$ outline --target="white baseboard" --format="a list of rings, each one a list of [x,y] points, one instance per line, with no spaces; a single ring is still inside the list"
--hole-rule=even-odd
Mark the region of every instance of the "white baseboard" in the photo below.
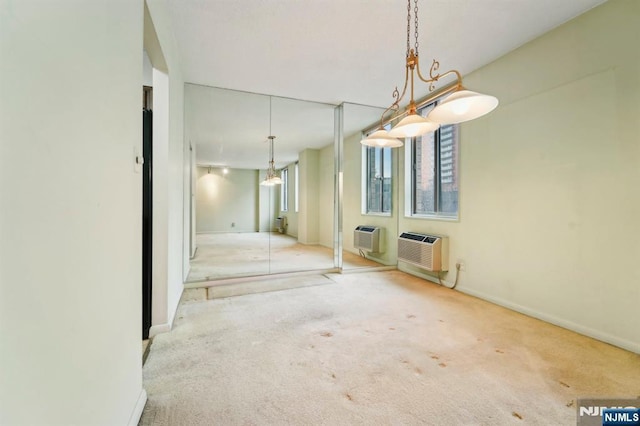
[[[521,313],[581,334],[621,348],[635,353],[640,354],[640,343],[627,340],[602,331],[593,329],[553,315],[535,310],[524,306],[491,296],[475,290],[463,287],[456,288],[462,292],[496,304]]]
[[[406,273],[419,277],[437,284],[441,284],[440,283],[437,276],[433,276],[428,274],[419,272],[419,271],[408,268],[403,262],[399,262],[397,268],[399,270]],[[449,281],[442,279],[442,283],[449,287],[453,286],[454,282]]]
[[[384,266],[361,267],[349,269],[341,269],[339,273],[344,275],[349,274],[361,273],[378,272],[394,270],[397,270],[397,267],[394,265],[388,265]]]
[[[180,295],[177,298],[175,306],[171,310],[170,308],[168,313],[170,316],[167,323],[159,324],[151,326],[149,330],[149,338],[152,338],[159,334],[160,334],[172,331],[173,324],[175,317],[181,298],[183,292],[185,287],[184,284],[181,287]]]
[[[309,270],[293,272],[273,273],[274,274],[245,276],[228,278],[224,278],[213,280],[207,280],[190,282],[184,284],[184,289],[190,289],[214,287],[248,282],[261,281],[284,278],[312,275],[319,275],[331,273],[338,273],[340,269],[334,268],[328,268],[330,269]]]
[[[169,327],[169,332],[173,327],[174,323],[176,314],[185,288],[184,285],[184,281],[182,285],[180,288],[180,295],[177,297],[175,305],[169,312],[170,317],[168,321]]]
[[[147,394],[145,389],[141,389],[136,405],[129,419],[128,426],[137,426],[139,422],[143,412],[145,406],[147,401]]]
[[[561,327],[595,339],[621,348],[635,353],[640,354],[640,342],[633,342],[610,334],[602,331],[593,329],[550,314],[529,308],[503,299],[492,296],[482,292],[467,288],[463,286],[459,286],[455,289],[464,293],[487,301],[526,315]],[[407,269],[400,264],[397,269],[410,274],[428,280],[435,283],[438,283],[437,277]],[[443,280],[444,285],[451,286],[453,283]]]
[[[164,324],[154,325],[150,327],[149,332],[149,338],[152,338],[159,334],[165,333],[171,331],[171,325],[170,323],[166,323]]]

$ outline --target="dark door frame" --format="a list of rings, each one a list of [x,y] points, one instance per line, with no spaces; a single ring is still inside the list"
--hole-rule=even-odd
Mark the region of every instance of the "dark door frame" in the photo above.
[[[152,220],[153,216],[152,211],[153,201],[152,192],[152,159],[153,135],[152,92],[152,88],[148,86],[143,86],[143,155],[144,161],[142,170],[142,336],[143,340],[149,338],[149,333],[152,323],[151,311],[152,307]]]

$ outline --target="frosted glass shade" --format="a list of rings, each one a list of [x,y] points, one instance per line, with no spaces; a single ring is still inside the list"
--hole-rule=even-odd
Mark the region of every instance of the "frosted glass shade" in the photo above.
[[[420,136],[429,132],[432,132],[438,129],[440,125],[428,119],[416,114],[410,114],[401,120],[397,125],[393,127],[389,133],[390,136],[400,138],[413,137]]]
[[[451,94],[437,105],[428,115],[429,120],[442,124],[453,124],[468,121],[482,116],[492,111],[497,107],[499,102],[496,97],[467,90],[461,90]]]
[[[273,171],[269,170],[265,178],[260,184],[262,186],[272,186],[282,184],[282,179],[273,173]]]
[[[389,147],[394,148],[403,146],[403,142],[394,137],[390,136],[386,130],[380,129],[371,134],[367,137],[361,140],[361,144],[368,146],[381,147]]]
[[[270,178],[269,181],[271,184],[272,185],[278,185],[283,183],[282,179],[281,178],[277,176],[274,176]]]

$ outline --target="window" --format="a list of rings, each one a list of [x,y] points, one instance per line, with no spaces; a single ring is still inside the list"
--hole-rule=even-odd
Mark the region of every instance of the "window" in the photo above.
[[[282,182],[281,187],[281,211],[288,211],[288,169],[286,168],[281,170],[281,178]]]
[[[410,204],[406,209],[409,216],[434,216],[450,218],[457,218],[458,214],[458,125],[443,125],[436,131],[411,140],[411,149],[407,150],[407,164],[412,164],[407,169],[407,181],[411,183],[411,191],[406,198]],[[419,111],[424,116],[436,104],[432,104]]]
[[[391,148],[369,147],[365,146],[363,158],[366,164],[364,179],[366,186],[364,207],[365,213],[374,213],[390,214],[392,206],[391,204],[392,190],[392,173]]]
[[[295,212],[299,212],[299,165],[296,161],[294,171],[294,204]]]

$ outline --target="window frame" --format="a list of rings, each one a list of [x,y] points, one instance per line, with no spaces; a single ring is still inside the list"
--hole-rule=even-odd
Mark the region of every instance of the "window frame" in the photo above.
[[[297,214],[299,211],[299,163],[297,162],[295,163],[294,172],[294,210]]]
[[[460,217],[460,170],[459,166],[460,154],[460,128],[459,124],[448,125],[452,126],[455,133],[453,140],[453,159],[455,170],[455,177],[457,184],[457,198],[456,202],[457,208],[455,213],[445,212],[442,211],[442,195],[443,191],[441,134],[442,127],[433,132],[434,136],[434,143],[433,147],[434,153],[433,178],[434,182],[434,211],[429,213],[416,212],[417,208],[416,184],[417,178],[416,173],[417,169],[416,160],[418,137],[410,138],[407,139],[408,144],[405,144],[405,180],[409,185],[405,184],[405,217],[409,218],[458,222]],[[418,113],[431,108],[437,104],[437,100],[419,109]]]
[[[361,206],[361,213],[364,215],[391,217],[393,214],[393,203],[394,193],[393,186],[394,156],[393,149],[388,147],[385,148],[381,147],[363,146],[362,147],[362,157],[361,164],[363,165],[362,170],[361,193],[362,193]],[[382,189],[380,195],[380,200],[381,211],[369,210],[370,206],[369,202],[370,198],[369,193],[371,187],[369,178],[370,174],[369,165],[370,152],[380,149],[380,169],[382,172],[381,181],[382,179]],[[388,211],[384,211],[385,201],[384,180],[385,154],[384,150],[388,150],[389,172],[389,181],[388,204],[389,208]]]
[[[280,212],[288,212],[288,168],[283,168],[280,173],[280,177],[282,181],[281,186],[281,191],[280,197],[281,195]]]

